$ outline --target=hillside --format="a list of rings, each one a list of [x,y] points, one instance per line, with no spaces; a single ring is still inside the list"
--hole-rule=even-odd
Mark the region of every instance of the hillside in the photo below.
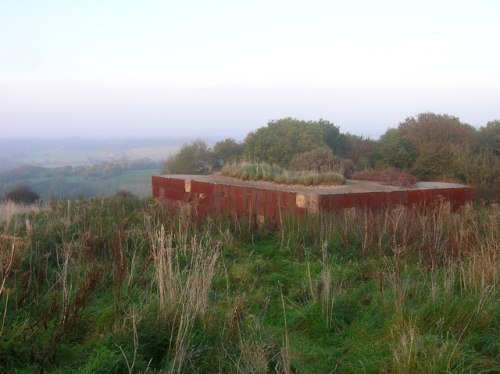
[[[376,213],[348,210],[339,215],[310,216],[302,220],[284,216],[280,230],[257,229],[244,222],[210,220],[199,222],[186,211],[171,216],[158,201],[122,198],[60,202],[18,215],[4,214],[15,210],[2,205],[0,221],[0,306],[2,322],[0,336],[0,372],[76,372],[80,373],[165,372],[265,372],[346,373],[369,372],[415,373],[430,372],[494,372],[499,370],[499,281],[498,244],[500,240],[500,214],[495,207],[469,207],[452,214],[446,206],[426,214],[403,208]]]

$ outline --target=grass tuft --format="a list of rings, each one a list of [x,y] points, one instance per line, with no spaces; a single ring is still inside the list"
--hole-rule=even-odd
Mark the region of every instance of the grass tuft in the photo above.
[[[312,186],[325,185],[341,185],[345,183],[345,179],[341,174],[333,172],[294,171],[287,170],[275,165],[270,165],[266,163],[254,163],[243,161],[244,162],[229,164],[225,165],[221,171],[222,175],[243,180],[259,181],[258,180],[268,181],[280,184]]]

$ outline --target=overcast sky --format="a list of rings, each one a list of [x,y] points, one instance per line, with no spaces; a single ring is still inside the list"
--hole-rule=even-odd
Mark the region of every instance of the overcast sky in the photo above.
[[[408,117],[426,111],[451,114],[477,127],[500,117],[500,0],[372,0],[251,0],[42,0],[0,0],[0,137],[111,137],[196,137],[218,139],[229,137],[243,138],[245,134],[264,125],[270,120],[289,116],[307,120],[326,119],[339,126],[341,131],[375,138]]]

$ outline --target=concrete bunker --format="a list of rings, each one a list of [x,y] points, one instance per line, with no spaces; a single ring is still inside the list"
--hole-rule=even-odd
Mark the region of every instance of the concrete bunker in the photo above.
[[[161,175],[152,177],[153,197],[163,200],[171,210],[177,210],[182,205],[190,205],[200,217],[211,216],[228,216],[246,219],[259,223],[270,222],[278,222],[283,215],[292,214],[300,216],[322,212],[333,212],[348,208],[378,209],[390,206],[431,206],[445,201],[449,202],[453,210],[473,200],[474,188],[460,184],[437,182],[419,182],[410,187],[390,186],[377,182],[350,180],[344,185],[306,187],[295,185],[282,185],[265,181],[245,181],[217,175]]]

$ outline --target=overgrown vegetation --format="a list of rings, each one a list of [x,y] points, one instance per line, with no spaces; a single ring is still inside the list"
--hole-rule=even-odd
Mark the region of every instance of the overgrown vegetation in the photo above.
[[[0,206],[0,372],[115,373],[181,373],[326,372],[353,373],[364,372],[417,373],[436,372],[491,373],[500,371],[499,272],[500,213],[496,204],[467,206],[454,213],[446,203],[427,209],[392,207],[377,212],[349,209],[336,214],[320,214],[301,218],[281,216],[276,229],[256,225],[255,217],[238,221],[210,217],[202,222],[191,209],[183,205],[176,215],[159,202],[140,198],[124,182],[106,177],[73,175],[78,169],[62,168],[32,177],[31,185],[52,183],[55,189],[66,179],[85,190],[84,180],[112,184],[112,197],[61,201],[55,198],[35,206],[3,201]],[[305,122],[289,118],[275,121],[249,135],[242,144],[227,138],[211,148],[201,141],[187,145],[165,165],[169,172],[210,173],[223,167],[229,175],[297,184],[302,177],[307,185],[321,183],[319,176],[334,171],[350,176],[353,171],[369,176],[387,176],[383,170],[391,166],[390,178],[412,172],[421,178],[454,180],[476,185],[479,196],[492,201],[499,198],[499,121],[495,121],[476,131],[453,117],[427,113],[406,120],[377,141],[342,133],[328,121]],[[245,169],[230,166],[245,158],[256,160]],[[284,168],[310,171],[302,174],[283,173]],[[13,178],[1,184],[6,192],[14,182]],[[113,166],[100,171],[114,173]],[[20,174],[31,169],[19,168]]]
[[[359,180],[377,181],[387,185],[404,186],[408,187],[413,185],[417,182],[417,178],[414,176],[399,172],[393,167],[381,170],[375,170],[360,172],[356,172],[352,174],[351,178]]]
[[[331,149],[327,147],[323,147],[321,148],[316,148],[310,151],[294,155],[290,161],[289,168],[296,171],[308,171],[320,173],[331,172],[335,172],[342,175],[347,178],[350,178],[354,169],[354,162],[349,159],[345,159],[335,155]]]
[[[333,171],[343,174],[347,179],[355,172],[369,173],[373,175],[393,167],[398,172],[416,176],[419,180],[450,181],[472,185],[476,188],[478,200],[498,201],[500,194],[500,121],[491,121],[486,126],[476,129],[453,116],[430,113],[422,113],[414,117],[410,117],[400,123],[398,127],[390,129],[377,141],[346,133],[341,133],[338,127],[325,120],[309,121],[287,118],[271,121],[265,126],[248,134],[242,143],[238,143],[233,139],[227,139],[216,143],[212,149],[206,143],[199,141],[185,145],[178,154],[173,156],[166,161],[164,172],[171,173],[196,173],[209,174],[219,170],[225,164],[243,160],[249,160],[277,165],[290,170]]]
[[[322,185],[337,185],[344,184],[345,180],[341,174],[333,172],[299,171],[290,171],[276,165],[270,165],[266,163],[258,163],[243,161],[242,162],[227,164],[222,168],[222,175],[245,180],[259,181],[257,180],[269,181],[280,184],[313,186]]]
[[[70,201],[54,201],[42,211],[25,211],[0,220],[0,372],[155,373],[274,372],[345,373],[370,372],[416,373],[429,372],[498,372],[500,355],[499,274],[500,213],[496,207],[468,206],[453,213],[446,204],[426,212],[400,207],[378,212],[347,210],[337,215],[308,216],[303,219],[282,216],[281,228],[274,232],[248,221],[198,220],[186,208],[172,215],[157,201],[118,197]]]

